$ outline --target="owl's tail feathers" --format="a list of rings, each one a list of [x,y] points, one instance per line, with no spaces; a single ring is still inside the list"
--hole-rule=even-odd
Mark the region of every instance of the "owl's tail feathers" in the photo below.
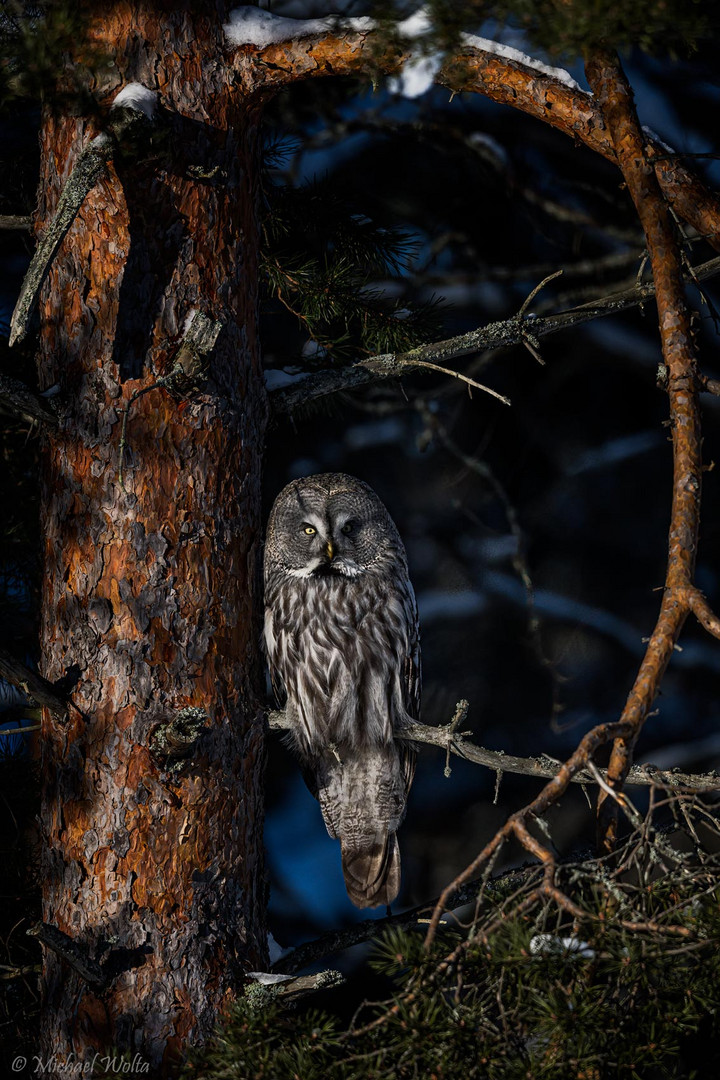
[[[352,903],[359,908],[389,906],[396,898],[400,885],[400,853],[395,832],[386,835],[379,834],[371,847],[360,850],[350,847],[342,841],[342,867],[347,893]]]

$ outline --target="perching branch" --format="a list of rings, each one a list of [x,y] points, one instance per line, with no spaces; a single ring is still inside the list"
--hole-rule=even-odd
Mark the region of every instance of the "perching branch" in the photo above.
[[[654,284],[646,284],[618,292],[554,315],[536,318],[520,314],[443,341],[421,346],[402,354],[384,354],[359,360],[345,368],[318,371],[299,378],[289,387],[282,387],[269,391],[274,414],[288,414],[317,399],[339,392],[347,392],[376,381],[399,377],[412,371],[433,366],[430,362],[440,361],[447,363],[460,357],[485,350],[528,343],[528,339],[538,340],[551,334],[578,326],[607,315],[616,314],[655,298]],[[687,281],[704,280],[720,273],[720,256],[694,268]],[[500,395],[456,372],[450,373],[496,396]]]
[[[67,719],[67,701],[50,682],[18,660],[5,650],[0,647],[0,677],[19,689],[38,705],[47,708],[56,719],[63,720]]]
[[[414,723],[395,736],[407,742],[436,746],[445,752],[480,765],[500,774],[509,773],[544,778],[555,778],[565,768],[562,763],[544,755],[537,757],[519,757],[500,751],[492,751],[478,746],[468,738],[469,732],[457,732],[457,724],[454,720],[448,726],[438,727]],[[703,774],[686,773],[674,769],[669,771],[661,770],[650,764],[632,767],[626,781],[629,785],[661,787],[670,790],[683,790],[704,791],[720,790],[720,776],[714,772]],[[585,785],[596,784],[595,774],[586,763],[570,775],[570,782]],[[292,728],[283,711],[273,711],[268,714],[269,730],[284,731]],[[466,712],[467,702],[459,702],[457,708],[462,723]]]
[[[691,327],[691,316],[685,297],[680,246],[674,223],[647,153],[646,139],[638,123],[631,90],[616,54],[599,49],[587,59],[586,72],[614,145],[619,164],[644,230],[656,288],[660,332],[670,411],[674,466],[668,558],[664,593],[659,616],[621,718],[631,733],[615,739],[606,778],[613,791],[620,791],[630,768],[633,748],[653,702],[685,620],[691,610],[703,612],[702,624],[717,634],[717,622],[693,582],[700,518],[702,463],[698,376]],[[617,838],[617,802],[603,792],[598,800],[600,841],[606,850],[611,850]]]
[[[28,231],[31,229],[32,219],[30,215],[0,215],[0,230],[16,231]]]

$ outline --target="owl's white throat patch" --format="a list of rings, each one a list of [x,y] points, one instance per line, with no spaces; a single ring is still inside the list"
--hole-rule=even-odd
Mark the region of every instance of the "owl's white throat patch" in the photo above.
[[[342,577],[351,578],[355,578],[363,574],[364,570],[356,564],[353,560],[340,556],[331,561],[321,560],[319,564],[315,566],[311,573],[312,577],[316,579],[326,579],[330,580]]]
[[[355,578],[366,572],[353,561],[341,556],[329,563],[323,556],[314,559],[304,567],[298,568],[288,568],[284,571],[290,576],[297,579],[314,578],[336,578],[340,577]]]
[[[322,558],[318,557],[305,566],[300,568],[285,568],[285,573],[294,578],[307,578],[313,575],[318,568],[322,565],[324,561]]]
[[[360,576],[364,573],[364,569],[358,566],[354,561],[346,559],[342,557],[337,557],[327,568],[331,575],[333,574],[353,578]]]

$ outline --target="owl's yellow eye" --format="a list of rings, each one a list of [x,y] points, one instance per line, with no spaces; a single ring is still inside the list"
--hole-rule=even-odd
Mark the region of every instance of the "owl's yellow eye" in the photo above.
[[[341,532],[346,535],[350,534],[353,530],[353,526],[352,523],[347,523],[342,527]]]
[[[316,530],[314,527],[307,525],[309,526],[305,526],[304,531],[308,536],[312,536],[312,535],[316,534]]]

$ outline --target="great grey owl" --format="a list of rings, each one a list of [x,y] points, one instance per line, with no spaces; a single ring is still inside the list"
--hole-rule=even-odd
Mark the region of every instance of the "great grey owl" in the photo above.
[[[348,896],[358,908],[391,904],[400,885],[400,859],[396,832],[405,815],[407,794],[414,774],[415,754],[407,742],[396,741],[394,735],[419,717],[420,660],[417,610],[403,543],[383,503],[368,485],[349,475],[330,472],[293,481],[277,496],[268,521],[264,566],[265,588],[265,644],[275,692],[284,696],[294,744],[301,759],[307,784],[319,801],[328,833],[341,842],[342,867]]]

